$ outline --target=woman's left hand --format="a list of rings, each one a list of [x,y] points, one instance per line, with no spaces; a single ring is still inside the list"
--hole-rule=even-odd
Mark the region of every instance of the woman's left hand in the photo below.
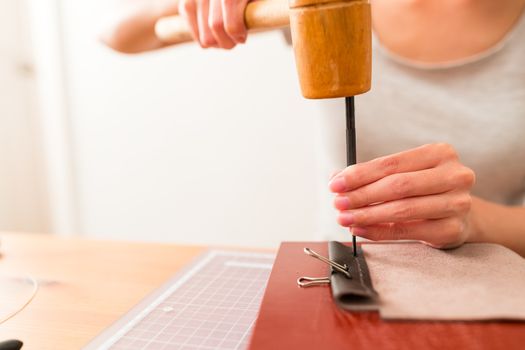
[[[329,185],[331,191],[337,194],[334,204],[339,211],[338,222],[343,226],[350,227],[354,235],[373,240],[419,240],[437,248],[450,248],[463,244],[471,235],[469,221],[472,199],[470,191],[475,181],[475,173],[461,163],[454,148],[447,144],[430,144],[413,149],[351,166],[342,171],[332,178]]]

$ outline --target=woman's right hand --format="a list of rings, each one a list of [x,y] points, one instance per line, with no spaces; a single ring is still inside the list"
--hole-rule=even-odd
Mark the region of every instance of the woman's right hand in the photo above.
[[[244,11],[248,0],[179,0],[178,8],[180,15],[186,18],[188,22],[195,40],[204,48],[214,47],[226,49],[231,49],[237,45],[245,42],[247,37],[247,31],[244,20]]]

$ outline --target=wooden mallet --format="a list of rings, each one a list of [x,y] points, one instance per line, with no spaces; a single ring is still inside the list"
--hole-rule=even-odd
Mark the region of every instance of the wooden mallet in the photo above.
[[[290,0],[289,2],[280,0],[258,0],[248,3],[245,12],[245,24],[249,31],[257,31],[290,26],[297,70],[300,82],[302,93],[305,98],[316,99],[344,97],[346,102],[347,140],[347,162],[349,166],[356,163],[354,101],[353,96],[367,92],[371,86],[371,11],[369,1],[365,0]],[[176,44],[193,40],[188,24],[179,16],[161,18],[156,25],[156,33],[160,40],[168,44]],[[353,236],[354,255],[357,254],[355,239]]]
[[[249,31],[259,31],[290,26],[298,74],[303,96],[312,99],[354,96],[369,91],[371,84],[371,24],[370,3],[365,0],[293,0],[289,2],[281,0],[258,0],[248,3],[245,12],[245,23]],[[157,22],[155,30],[159,39],[168,44],[177,44],[192,41],[193,39],[187,22],[180,16],[164,17]]]

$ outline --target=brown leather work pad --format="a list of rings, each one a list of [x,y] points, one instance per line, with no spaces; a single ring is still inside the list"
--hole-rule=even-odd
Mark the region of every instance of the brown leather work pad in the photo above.
[[[525,322],[482,321],[470,322],[458,321],[446,322],[426,321],[422,320],[417,322],[404,320],[388,321],[382,320],[377,312],[356,312],[344,310],[335,304],[330,285],[305,288],[298,287],[296,281],[300,276],[327,276],[329,272],[327,265],[303,253],[303,248],[308,247],[322,255],[328,256],[328,247],[326,242],[313,243],[297,242],[285,242],[281,246],[268,283],[250,343],[250,349],[403,349],[411,348],[416,349],[438,348],[447,349],[521,349],[525,343]],[[374,269],[381,259],[371,260],[367,258],[373,283],[381,298],[384,291],[374,280]],[[399,266],[399,271],[403,270],[404,266]],[[432,271],[427,278],[432,278]]]

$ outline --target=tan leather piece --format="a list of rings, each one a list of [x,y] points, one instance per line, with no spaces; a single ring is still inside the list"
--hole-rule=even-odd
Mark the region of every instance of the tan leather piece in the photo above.
[[[363,244],[363,249],[373,283],[380,296],[379,310],[382,318],[395,319],[470,320],[501,319],[525,320],[525,260],[516,253],[502,246],[494,244],[466,244],[456,249],[448,250],[438,250],[419,243],[399,243],[395,244]]]

